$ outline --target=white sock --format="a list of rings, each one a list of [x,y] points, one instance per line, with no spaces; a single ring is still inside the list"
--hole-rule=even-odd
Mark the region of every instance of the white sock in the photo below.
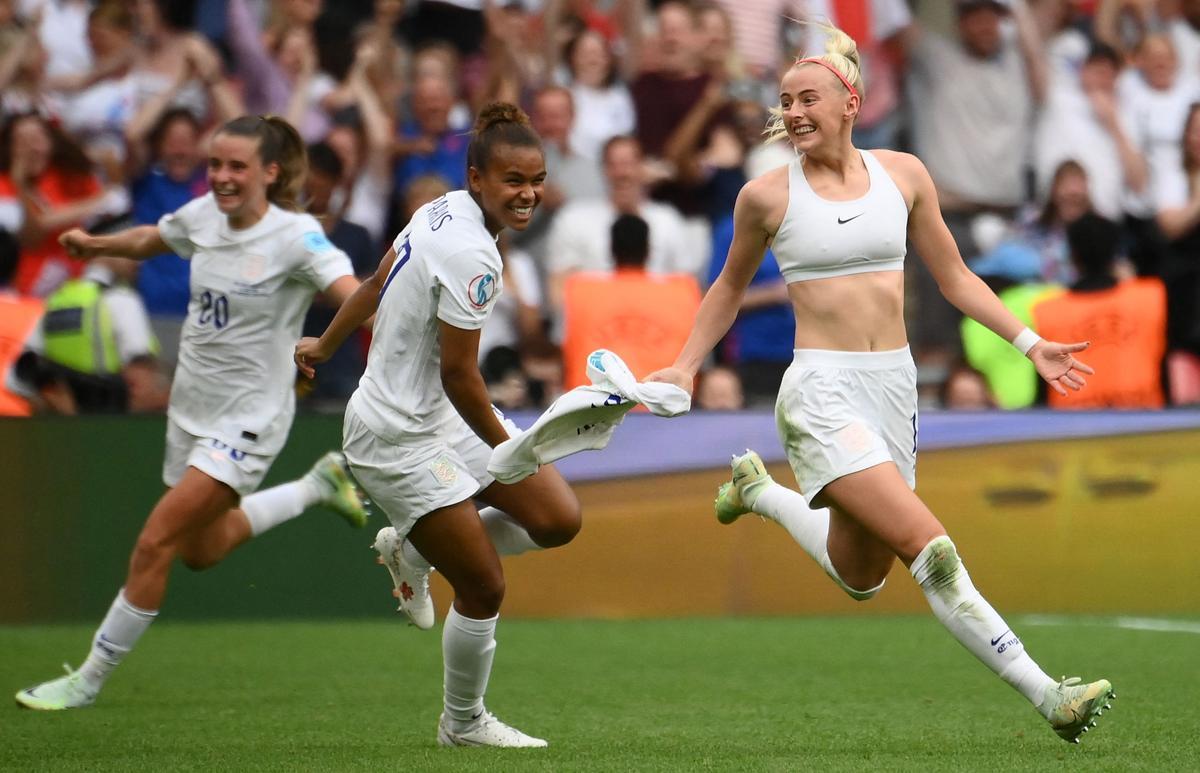
[[[974,587],[966,570],[958,556],[953,542],[947,537],[938,537],[931,541],[913,561],[910,570],[924,593],[935,615],[961,644],[1037,707],[1041,704],[1046,688],[1055,684],[1026,653],[1020,639]]]
[[[483,699],[491,671],[496,645],[494,635],[499,615],[485,620],[477,620],[462,616],[452,605],[445,621],[442,642],[444,665],[444,710],[447,721],[455,731],[463,730],[473,724],[483,710]]]
[[[101,688],[113,670],[132,649],[137,641],[157,616],[157,611],[144,610],[134,606],[126,600],[123,587],[118,593],[107,614],[95,634],[89,655],[79,670],[90,686],[97,690]]]
[[[524,528],[508,514],[494,507],[485,507],[479,512],[485,530],[488,534],[499,556],[514,556],[533,550],[539,550],[543,548],[535,542]]]
[[[828,554],[827,547],[830,519],[829,508],[812,509],[800,493],[776,483],[771,483],[760,493],[754,503],[746,502],[755,512],[770,518],[785,528],[796,542],[822,567],[834,582],[853,598],[862,601],[870,599],[883,588],[884,582],[871,589],[856,589],[849,586],[842,578],[834,566]]]
[[[240,506],[245,514],[250,526],[252,535],[257,536],[268,530],[301,514],[309,507],[321,501],[324,494],[320,485],[306,475],[298,480],[257,492],[243,498]]]

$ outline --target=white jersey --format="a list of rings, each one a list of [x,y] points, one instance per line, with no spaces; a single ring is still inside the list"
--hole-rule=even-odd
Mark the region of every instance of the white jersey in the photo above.
[[[501,291],[502,262],[494,238],[485,228],[483,212],[466,191],[453,191],[418,209],[392,246],[397,256],[381,293],[366,370],[350,402],[354,411],[374,434],[391,443],[404,443],[442,433],[462,420],[444,393],[440,378],[439,320],[460,329],[481,329]]]
[[[354,276],[350,259],[328,241],[319,223],[311,215],[288,212],[271,205],[262,220],[247,229],[234,230],[209,193],[158,220],[161,238],[179,255],[190,260],[190,297],[167,414],[179,426],[193,435],[217,439],[245,453],[274,454],[282,448],[290,428],[295,408],[293,350],[313,294],[344,276]]]

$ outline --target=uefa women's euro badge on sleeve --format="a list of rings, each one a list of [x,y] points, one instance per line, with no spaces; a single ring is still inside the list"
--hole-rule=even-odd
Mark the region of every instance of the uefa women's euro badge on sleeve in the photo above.
[[[690,411],[691,399],[687,392],[673,385],[660,383],[638,383],[624,361],[608,350],[598,350],[589,355],[587,372],[593,384],[575,388],[559,397],[527,431],[495,447],[488,465],[488,472],[502,483],[511,484],[532,475],[539,467],[580,451],[601,449],[607,446],[616,428],[630,410],[640,403],[656,415],[672,417]]]

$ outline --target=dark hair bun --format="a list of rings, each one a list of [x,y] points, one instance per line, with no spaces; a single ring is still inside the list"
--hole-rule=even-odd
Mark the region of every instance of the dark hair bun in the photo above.
[[[493,127],[501,124],[510,123],[526,127],[531,127],[531,122],[525,112],[515,105],[505,102],[492,102],[484,106],[480,111],[476,120],[473,130],[476,135],[482,134]]]

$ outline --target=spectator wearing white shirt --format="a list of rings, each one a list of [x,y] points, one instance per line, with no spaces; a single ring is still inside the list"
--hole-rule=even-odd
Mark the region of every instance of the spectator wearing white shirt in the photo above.
[[[547,250],[548,300],[555,315],[561,307],[563,281],[568,274],[577,271],[607,271],[613,268],[610,245],[610,231],[612,224],[620,214],[637,214],[650,225],[650,254],[647,267],[652,274],[686,273],[697,276],[708,268],[687,251],[682,216],[671,205],[650,200],[643,176],[641,147],[635,138],[625,136],[613,138],[606,144],[603,155],[603,169],[608,189],[607,197],[570,202],[561,209],[551,229]]]

